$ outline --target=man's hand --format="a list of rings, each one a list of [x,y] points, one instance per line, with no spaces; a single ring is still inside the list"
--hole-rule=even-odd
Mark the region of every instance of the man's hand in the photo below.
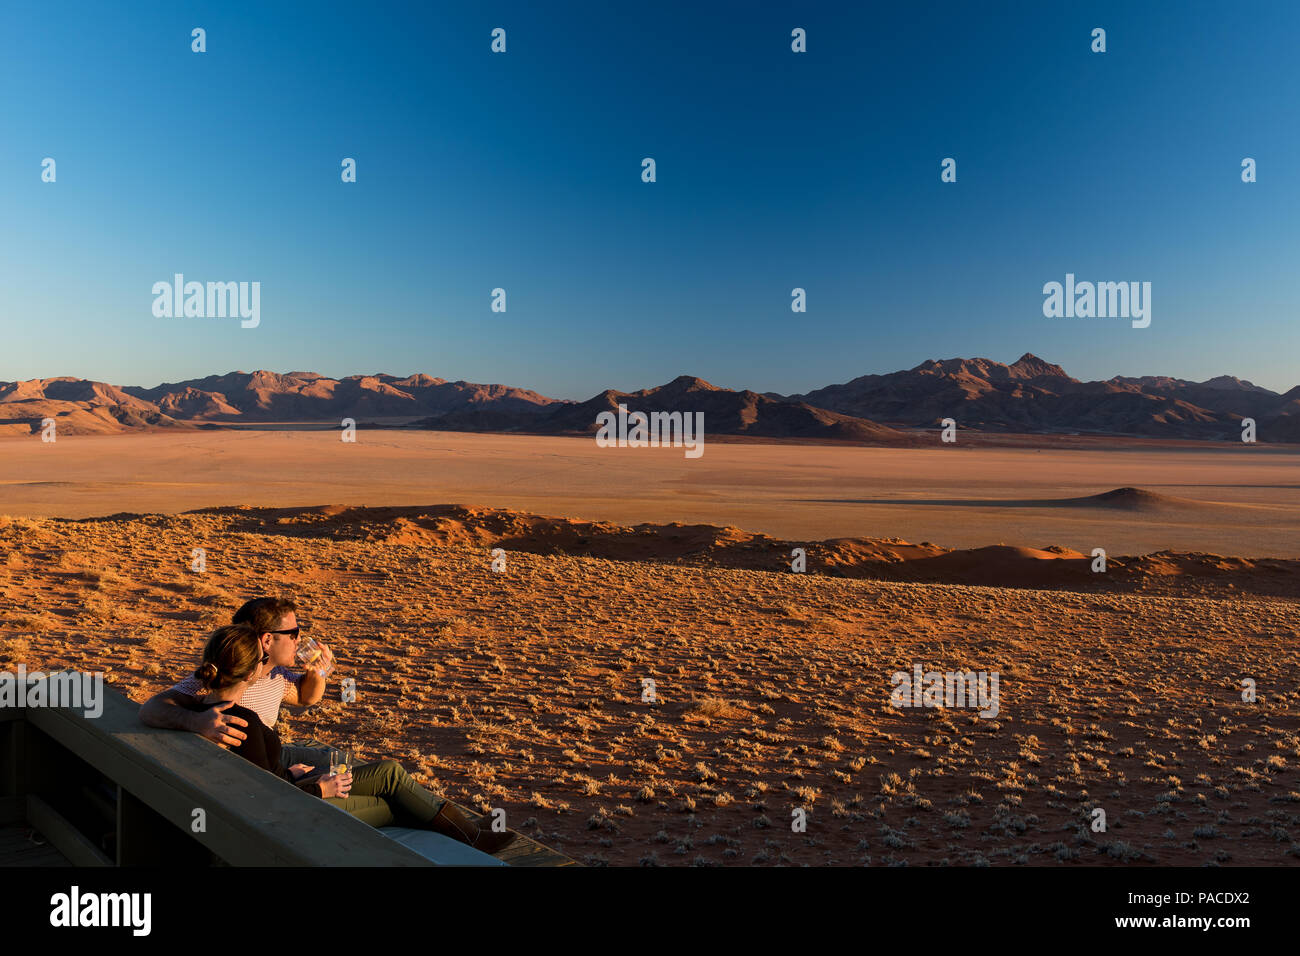
[[[313,765],[301,763],[292,765],[287,768],[288,772],[296,781],[314,772],[315,768]]]
[[[336,797],[347,798],[352,784],[352,773],[344,774],[330,774],[322,777],[319,783],[322,793],[322,798]]]
[[[247,722],[241,718],[227,716],[221,713],[231,703],[223,703],[213,710],[197,711],[190,709],[198,703],[197,698],[180,692],[172,688],[157,694],[139,707],[139,720],[150,727],[179,730],[200,734],[221,746],[237,746],[246,736],[234,728],[237,726],[247,726]]]
[[[322,674],[323,679],[323,673],[327,673],[332,666],[334,661],[334,656],[328,646],[321,641],[317,641],[317,645],[321,652],[321,656],[314,666],[318,674]]]
[[[196,714],[195,732],[225,748],[238,747],[248,736],[237,727],[248,727],[248,722],[244,719],[224,712],[233,705],[234,701],[225,701],[200,714]]]

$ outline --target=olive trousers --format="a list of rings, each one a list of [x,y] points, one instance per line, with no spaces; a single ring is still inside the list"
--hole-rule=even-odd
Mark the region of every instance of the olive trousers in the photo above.
[[[352,771],[353,781],[348,798],[325,798],[327,802],[376,827],[395,825],[426,829],[446,802],[444,798],[437,796],[415,782],[396,760],[384,760],[379,762],[354,766]]]

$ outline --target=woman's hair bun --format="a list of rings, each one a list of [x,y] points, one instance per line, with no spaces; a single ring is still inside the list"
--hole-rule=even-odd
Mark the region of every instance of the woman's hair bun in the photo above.
[[[204,662],[195,672],[195,677],[206,686],[217,677],[218,673],[216,666],[209,662]]]

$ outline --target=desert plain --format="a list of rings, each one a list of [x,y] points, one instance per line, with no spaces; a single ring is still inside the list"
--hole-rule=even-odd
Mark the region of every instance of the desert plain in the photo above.
[[[102,670],[115,688],[139,702],[192,670],[203,635],[255,593],[286,593],[341,662],[333,679],[355,678],[358,697],[282,716],[282,736],[352,744],[366,758],[396,757],[425,784],[478,808],[504,807],[509,824],[589,865],[1291,865],[1300,857],[1300,651],[1295,613],[1300,595],[1300,449],[1149,441],[1044,439],[901,448],[717,441],[694,461],[677,449],[601,449],[589,439],[374,429],[341,443],[338,432],[289,427],[0,440],[0,668]],[[891,674],[923,670],[998,673],[999,709],[891,706]],[[793,549],[806,551],[806,572],[792,570]],[[1106,550],[1107,570],[1093,570],[1096,548]]]

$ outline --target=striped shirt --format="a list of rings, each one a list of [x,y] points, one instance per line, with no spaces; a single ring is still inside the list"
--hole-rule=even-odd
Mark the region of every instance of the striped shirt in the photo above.
[[[271,674],[252,684],[245,692],[239,704],[257,713],[263,724],[268,728],[273,728],[277,721],[286,683],[291,682],[298,686],[303,676],[281,666],[272,669]],[[193,697],[201,696],[202,684],[192,675],[173,686],[172,690]]]

